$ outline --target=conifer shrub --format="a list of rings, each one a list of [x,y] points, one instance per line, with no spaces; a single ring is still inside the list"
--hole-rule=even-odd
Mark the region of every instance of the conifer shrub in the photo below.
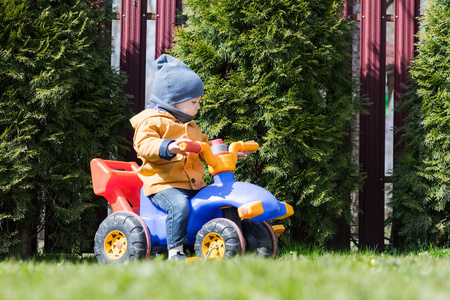
[[[312,243],[323,243],[333,236],[340,220],[351,221],[350,206],[350,194],[359,188],[362,180],[358,172],[358,166],[351,159],[353,144],[349,135],[354,125],[354,114],[363,111],[362,100],[352,98],[353,84],[351,73],[350,52],[352,32],[350,23],[341,19],[342,1],[320,0],[316,1],[282,0],[269,1],[261,0],[189,0],[184,2],[184,14],[188,20],[185,26],[178,28],[175,33],[175,43],[171,53],[184,61],[204,79],[205,88],[199,125],[212,138],[222,138],[227,142],[242,140],[256,140],[260,145],[260,151],[238,162],[237,179],[255,183],[266,188],[282,201],[286,201],[294,207],[295,215],[284,222],[290,223],[288,237],[297,242]]]
[[[122,91],[125,78],[110,67],[111,46],[107,24],[111,17],[110,1],[87,0],[83,1],[19,0],[0,0],[0,237],[2,245],[0,255],[13,255],[18,253],[27,256],[36,252],[36,233],[45,226],[47,250],[77,253],[91,245],[97,222],[96,209],[105,202],[93,195],[90,179],[89,161],[95,157],[118,158],[124,149],[125,141],[124,127],[128,124],[127,97]]]
[[[417,57],[413,60],[410,71],[410,83],[407,88],[406,101],[401,105],[401,109],[408,113],[405,124],[400,130],[404,149],[398,160],[394,173],[394,186],[391,205],[394,211],[394,225],[400,236],[402,241],[416,245],[441,244],[448,243],[450,231],[450,196],[449,192],[450,176],[450,82],[450,0],[427,1],[425,13],[420,19],[419,41],[417,45]]]

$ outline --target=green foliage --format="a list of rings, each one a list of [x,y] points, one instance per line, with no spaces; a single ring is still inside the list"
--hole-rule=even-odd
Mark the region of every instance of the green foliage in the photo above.
[[[394,185],[392,205],[394,209],[394,216],[399,232],[407,241],[416,245],[434,243],[440,244],[449,242],[450,225],[450,197],[449,193],[450,175],[450,145],[449,141],[450,133],[450,71],[448,67],[450,62],[450,1],[446,0],[429,1],[424,16],[420,18],[421,26],[418,36],[420,40],[417,46],[418,55],[413,61],[410,73],[411,80],[405,103],[400,107],[409,114],[405,125],[401,130],[405,147],[394,173]]]
[[[127,98],[122,91],[125,78],[110,67],[111,49],[108,30],[105,25],[111,18],[111,11],[107,8],[111,1],[0,0],[0,227],[2,247],[0,255],[17,253],[25,250],[14,247],[21,237],[21,248],[26,239],[34,239],[38,230],[44,225],[48,236],[47,245],[64,252],[77,252],[91,244],[96,220],[96,208],[103,202],[93,195],[90,180],[89,161],[94,157],[116,157],[123,152],[125,143],[124,132],[128,117],[126,108]]]
[[[239,163],[237,174],[238,179],[253,182],[267,188],[279,199],[293,204],[296,214],[287,220],[291,223],[291,237],[297,241],[322,243],[333,235],[339,220],[350,221],[350,194],[357,189],[361,182],[357,165],[352,162],[350,155],[352,147],[349,134],[354,124],[354,114],[362,111],[362,101],[352,98],[353,86],[350,67],[351,24],[340,19],[343,1],[251,0],[191,0],[185,2],[186,25],[176,31],[174,48],[171,53],[183,60],[197,72],[204,81],[205,88],[199,125],[212,138],[222,138],[227,142],[239,140],[256,140],[260,145],[260,150]]]

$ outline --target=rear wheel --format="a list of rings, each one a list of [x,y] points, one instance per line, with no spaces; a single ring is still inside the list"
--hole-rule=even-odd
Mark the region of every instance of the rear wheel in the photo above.
[[[217,259],[230,258],[236,255],[243,255],[245,252],[245,242],[243,234],[237,225],[233,221],[223,218],[219,218],[210,221],[201,228],[197,234],[194,248],[197,256],[203,259],[210,258]]]
[[[275,258],[278,252],[278,243],[277,238],[271,227],[265,222],[258,222],[250,220],[242,220],[242,229],[246,242],[246,249],[247,253],[255,253],[259,256],[267,258]]]
[[[107,217],[101,224],[95,236],[94,252],[99,263],[118,263],[131,260],[147,258],[151,249],[151,245],[150,236],[147,227],[140,217],[134,213],[128,212],[116,212]]]

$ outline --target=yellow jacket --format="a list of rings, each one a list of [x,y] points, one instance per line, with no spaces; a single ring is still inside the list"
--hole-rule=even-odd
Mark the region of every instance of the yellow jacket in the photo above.
[[[169,188],[181,188],[191,190],[197,190],[202,188],[206,185],[203,179],[204,171],[204,167],[198,154],[191,153],[186,157],[180,154],[169,160],[164,159],[160,157],[160,149],[164,140],[170,139],[175,140],[185,138],[195,141],[200,141],[207,142],[208,136],[203,134],[194,121],[184,123],[178,120],[170,114],[163,111],[151,109],[147,109],[134,116],[130,121],[135,131],[133,141],[133,146],[137,153],[138,158],[142,160],[142,165],[137,173],[143,182],[144,190],[144,195],[151,195]]]

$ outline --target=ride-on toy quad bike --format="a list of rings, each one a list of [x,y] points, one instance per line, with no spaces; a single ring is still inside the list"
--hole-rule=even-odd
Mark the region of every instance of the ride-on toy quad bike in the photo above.
[[[277,237],[285,230],[282,225],[269,226],[266,221],[285,218],[293,214],[293,209],[289,204],[279,201],[265,189],[250,183],[235,181],[234,172],[237,161],[237,153],[241,151],[256,151],[259,146],[254,142],[237,142],[230,144],[229,148],[219,140],[214,140],[211,147],[208,143],[192,142],[180,144],[180,148],[192,155],[197,155],[201,152],[210,172],[214,177],[214,183],[200,190],[196,196],[191,199],[190,215],[187,228],[188,246],[193,244],[196,255],[202,259],[211,258],[220,259],[253,252],[260,256],[276,258],[278,249]],[[142,182],[137,175],[138,165],[134,162],[109,161],[96,158],[91,161],[91,169],[94,193],[106,198],[114,211],[101,223],[95,237],[94,251],[99,262],[117,262],[148,257],[150,253],[165,251],[167,246],[165,220],[168,214],[156,206],[142,191]]]

